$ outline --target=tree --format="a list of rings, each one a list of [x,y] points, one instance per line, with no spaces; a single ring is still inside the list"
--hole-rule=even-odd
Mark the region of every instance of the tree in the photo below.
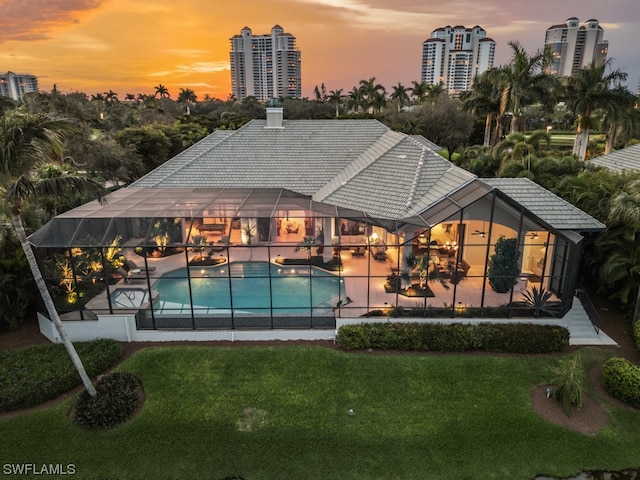
[[[119,102],[118,95],[117,93],[111,90],[107,91],[109,92],[104,92],[104,98],[105,102],[110,103],[115,103]]]
[[[514,133],[519,130],[523,106],[537,101],[545,103],[551,103],[558,86],[557,79],[549,74],[545,73],[544,69],[552,59],[549,48],[530,55],[525,51],[519,42],[512,41],[508,43],[514,53],[510,63],[498,69],[498,73],[502,87],[500,110],[501,117],[507,114],[512,115],[510,133]]]
[[[613,90],[613,101],[607,104],[604,110],[603,126],[607,128],[605,155],[611,153],[619,134],[624,133],[632,135],[634,130],[640,123],[640,115],[635,107],[638,102],[638,97],[630,92],[623,85],[618,85]]]
[[[412,81],[412,86],[410,89],[412,93],[415,103],[422,103],[428,96],[428,88],[429,88],[427,83],[423,81],[417,82],[419,81]]]
[[[501,89],[497,81],[496,69],[490,69],[475,78],[470,90],[463,92],[460,97],[463,109],[475,115],[483,115],[485,118],[485,125],[483,146],[488,148],[492,145],[491,140],[491,134],[493,123],[493,118],[499,114],[500,110],[500,105]]]
[[[160,84],[158,86],[154,87],[155,89],[155,97],[166,98],[170,98],[170,94],[168,90],[164,85]]]
[[[365,100],[362,89],[357,87],[353,87],[348,96],[348,106],[350,110],[356,113],[360,112],[364,109],[365,105]]]
[[[96,391],[62,323],[38,265],[35,255],[27,238],[21,215],[24,202],[33,197],[55,195],[67,195],[71,192],[81,192],[87,195],[102,195],[102,187],[94,182],[82,177],[70,176],[33,180],[31,176],[34,169],[51,152],[59,151],[61,143],[61,133],[71,126],[68,122],[41,114],[22,114],[14,113],[0,119],[0,192],[11,213],[13,228],[27,260],[36,284],[50,318],[56,328],[89,395],[96,396]]]
[[[190,108],[189,106],[193,103],[197,102],[197,96],[193,90],[189,88],[180,88],[180,89],[177,101],[181,103],[186,105],[187,114],[190,114]]]
[[[517,240],[514,238],[507,238],[500,236],[496,242],[494,248],[495,252],[490,258],[487,276],[490,284],[494,291],[501,293],[506,293],[510,291],[516,283],[519,272],[518,260],[519,256],[517,249]]]
[[[360,90],[364,101],[364,105],[368,110],[370,114],[377,108],[379,112],[383,106],[386,95],[386,89],[380,84],[376,84],[376,77],[372,77],[367,80],[360,80]]]
[[[611,89],[627,79],[627,74],[617,69],[605,74],[606,70],[610,65],[609,61],[601,65],[593,64],[588,67],[578,69],[568,80],[566,91],[566,97],[569,108],[574,111],[577,116],[577,125],[576,136],[573,148],[573,154],[583,161],[585,160],[590,130],[595,122],[594,114],[599,108],[612,114],[621,107],[621,94]]]
[[[339,115],[339,110],[341,105],[344,98],[343,89],[339,89],[337,90],[331,90],[329,93],[328,101],[330,104],[335,105],[335,116],[338,117]]]
[[[459,100],[451,99],[446,95],[442,95],[432,104],[427,103],[421,106],[417,117],[416,128],[417,132],[432,141],[438,145],[447,149],[449,153],[449,159],[451,159],[454,151],[466,143],[473,129],[473,117],[462,110]]]
[[[401,111],[403,106],[409,102],[409,95],[408,93],[410,89],[406,87],[400,83],[396,84],[398,85],[392,87],[393,91],[390,96],[391,100],[396,104],[397,110],[399,113]]]

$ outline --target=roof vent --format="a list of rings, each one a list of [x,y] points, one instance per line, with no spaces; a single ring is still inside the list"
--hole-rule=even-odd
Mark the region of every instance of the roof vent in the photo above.
[[[267,104],[266,109],[266,118],[267,116],[266,128],[283,128],[283,109],[281,100],[276,98],[272,98]]]

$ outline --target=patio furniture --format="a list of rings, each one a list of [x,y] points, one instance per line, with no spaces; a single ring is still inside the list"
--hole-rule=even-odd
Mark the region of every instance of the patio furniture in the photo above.
[[[150,266],[146,268],[139,267],[133,260],[127,259],[124,264],[125,270],[127,270],[130,272],[137,270],[136,274],[137,273],[146,272],[151,273],[155,272],[156,268],[157,267],[151,266]]]
[[[223,235],[220,240],[214,244],[210,250],[210,254],[212,252],[220,252],[225,250],[229,245],[229,236],[227,235]]]
[[[223,235],[226,233],[226,229],[227,227],[226,223],[214,223],[212,224],[202,224],[198,226],[198,230],[200,234],[207,233]]]

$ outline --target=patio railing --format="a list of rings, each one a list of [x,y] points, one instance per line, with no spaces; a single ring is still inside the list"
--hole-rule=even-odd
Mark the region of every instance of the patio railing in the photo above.
[[[575,292],[576,297],[578,298],[586,312],[596,332],[599,333],[601,325],[601,320],[598,312],[587,293],[585,289],[580,285],[578,285]]]

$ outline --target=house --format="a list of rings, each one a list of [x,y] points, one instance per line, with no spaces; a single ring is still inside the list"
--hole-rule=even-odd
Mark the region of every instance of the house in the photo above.
[[[437,146],[423,138],[395,132],[376,120],[285,120],[278,104],[269,104],[266,120],[254,120],[235,131],[218,130],[125,188],[111,193],[105,205],[93,201],[56,217],[29,238],[45,265],[55,265],[51,258],[64,259],[74,278],[49,268],[48,280],[62,307],[62,318],[78,327],[76,339],[109,336],[125,340],[169,338],[194,339],[245,339],[248,331],[278,331],[283,339],[291,332],[306,331],[305,338],[323,338],[336,327],[336,319],[354,319],[383,313],[412,312],[417,316],[467,317],[516,316],[527,314],[522,305],[523,294],[535,287],[552,292],[559,318],[572,307],[583,234],[604,230],[604,225],[528,179],[480,179],[437,154]],[[139,266],[134,277],[113,274],[129,258]],[[41,330],[55,336],[48,320],[41,315]],[[497,251],[505,245],[512,250],[506,257]]]
[[[591,158],[588,162],[588,164],[605,168],[615,173],[622,173],[626,172],[630,173],[640,171],[640,143],[632,146],[621,149],[602,156]]]

